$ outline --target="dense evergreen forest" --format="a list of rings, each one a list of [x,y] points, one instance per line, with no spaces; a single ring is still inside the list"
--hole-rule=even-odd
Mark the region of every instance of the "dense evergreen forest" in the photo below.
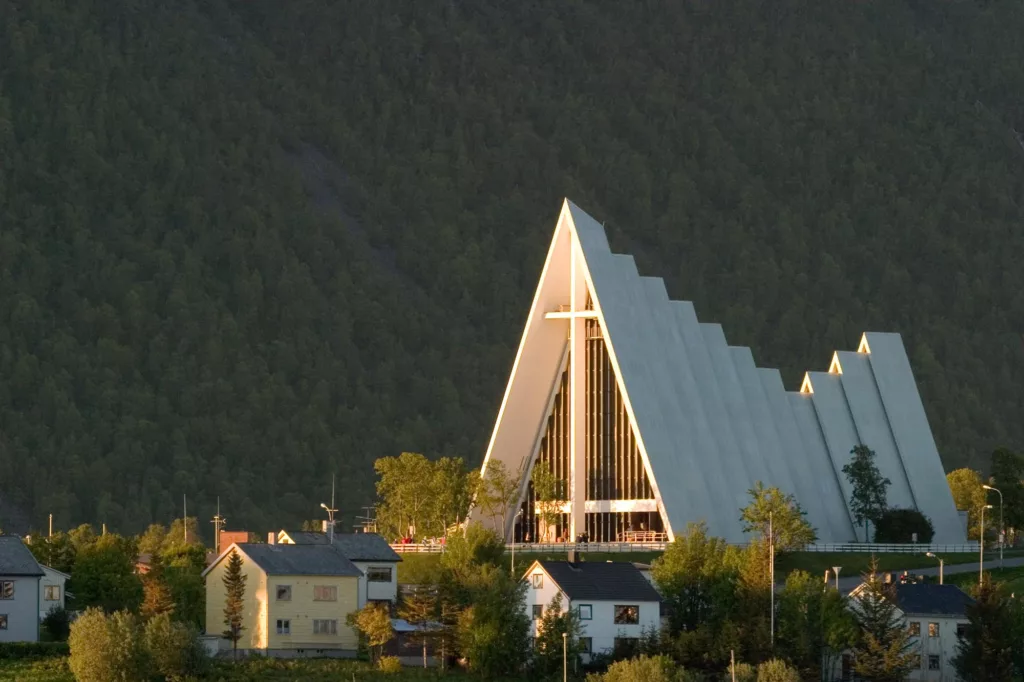
[[[315,516],[336,470],[347,517],[372,498],[373,459],[407,450],[480,462],[562,197],[569,196],[608,225],[614,249],[636,253],[643,274],[664,276],[673,296],[694,300],[702,320],[722,322],[732,343],[753,346],[759,365],[782,367],[793,390],[804,369],[826,369],[833,348],[853,348],[862,329],[902,332],[947,466],[984,468],[993,446],[1024,447],[1024,134],[1024,6],[1019,2],[772,0],[375,2],[177,0],[9,0],[0,3],[0,527],[43,526],[50,511],[61,528],[92,520],[129,533],[175,517],[187,492],[190,514],[210,515],[217,495],[230,527],[275,528]]]

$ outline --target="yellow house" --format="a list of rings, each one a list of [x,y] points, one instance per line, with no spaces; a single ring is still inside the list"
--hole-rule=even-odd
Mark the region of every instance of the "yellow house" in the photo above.
[[[346,623],[346,615],[358,609],[360,570],[334,547],[329,545],[288,545],[243,543],[232,545],[223,551],[203,573],[206,589],[206,633],[219,635],[225,630],[224,617],[226,589],[223,581],[231,554],[236,551],[242,558],[242,571],[246,578],[242,636],[238,643],[238,649],[279,656],[302,655],[344,655],[357,649],[357,635]]]

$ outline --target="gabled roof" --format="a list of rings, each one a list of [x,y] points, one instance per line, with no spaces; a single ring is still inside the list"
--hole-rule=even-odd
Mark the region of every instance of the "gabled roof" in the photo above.
[[[628,562],[579,562],[572,564],[565,561],[553,561],[541,560],[533,564],[540,566],[571,601],[589,600],[606,601],[661,602],[660,595],[633,564]],[[534,570],[532,565],[526,575]]]
[[[273,544],[250,543],[232,544],[202,573],[204,577],[236,548],[268,575],[314,575],[318,576],[361,577],[363,573],[336,548],[328,545]]]
[[[966,607],[974,603],[974,599],[965,593],[957,585],[942,585],[931,583],[920,583],[916,584],[899,584],[895,587],[897,604],[906,615],[937,615],[966,616]]]
[[[44,575],[43,569],[19,536],[0,536],[0,576],[40,576]]]
[[[402,560],[382,536],[372,533],[350,533],[344,534],[334,533],[334,544],[346,558],[352,561],[365,561],[398,562]],[[325,533],[305,531],[282,531],[279,536],[285,536],[297,545],[328,544],[328,537]]]
[[[66,579],[70,579],[70,575],[65,573],[46,565],[40,564],[40,567],[43,569],[44,573],[52,573],[62,577]]]

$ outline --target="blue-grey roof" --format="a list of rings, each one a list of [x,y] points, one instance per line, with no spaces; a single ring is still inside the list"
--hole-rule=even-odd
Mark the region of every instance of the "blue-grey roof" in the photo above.
[[[240,550],[269,575],[361,576],[362,572],[335,547],[321,544],[272,544],[247,543],[237,545]]]
[[[555,561],[543,560],[538,562],[551,578],[571,601],[590,600],[601,601],[660,602],[661,597],[636,566],[629,562],[578,562],[571,564],[566,561]]]
[[[43,576],[44,572],[30,550],[18,536],[0,536],[0,576]]]
[[[383,537],[374,533],[335,533],[334,538],[334,543],[344,556],[353,561],[400,562],[401,558],[391,547]],[[325,544],[329,541],[326,533],[305,531],[289,532],[288,535],[295,544]]]
[[[975,602],[972,598],[955,585],[943,585],[932,583],[917,583],[915,584],[898,584],[895,588],[897,605],[907,615],[932,615],[965,616],[967,607]]]

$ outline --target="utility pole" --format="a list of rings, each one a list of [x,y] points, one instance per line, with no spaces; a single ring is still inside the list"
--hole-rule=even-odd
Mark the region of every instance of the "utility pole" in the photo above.
[[[1005,541],[1005,528],[1003,520],[1003,496],[1000,490],[988,485],[982,485],[983,489],[996,492],[999,494],[1000,502],[1000,508],[999,545],[1000,553],[999,560],[1000,560],[999,567],[1001,571],[1003,568],[1003,549]]]
[[[331,504],[329,508],[325,503],[321,503],[321,507],[328,513],[329,519],[329,543],[333,545],[334,529],[334,514],[338,511],[335,507],[335,488],[334,477],[332,474],[332,489]]]
[[[568,635],[567,631],[562,633],[563,643],[563,682],[567,682],[567,639]]]
[[[226,523],[226,519],[220,515],[220,510],[219,495],[217,498],[217,512],[212,521],[215,527],[215,552],[218,556],[220,552],[220,536],[221,530]]]
[[[49,515],[49,526],[48,537],[52,538],[53,532],[53,515],[51,512]]]
[[[984,540],[985,528],[984,519],[985,509],[990,509],[993,505],[982,505],[981,510],[980,525],[979,548],[979,586],[983,584],[983,573],[984,551]]]

